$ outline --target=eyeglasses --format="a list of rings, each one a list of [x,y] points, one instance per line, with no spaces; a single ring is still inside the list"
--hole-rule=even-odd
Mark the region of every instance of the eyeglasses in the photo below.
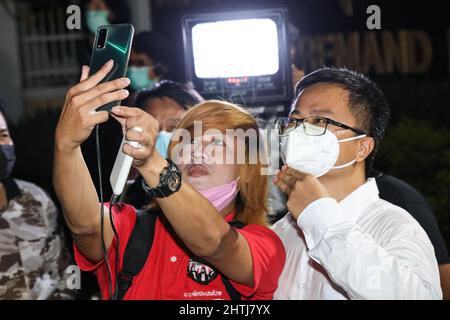
[[[275,123],[275,128],[277,129],[280,136],[285,136],[295,129],[301,124],[304,131],[306,135],[313,136],[319,136],[325,134],[326,131],[329,125],[337,126],[341,128],[350,130],[356,133],[361,135],[365,135],[366,133],[360,129],[354,128],[333,120],[325,117],[319,116],[312,116],[301,119],[286,117],[282,117],[277,119]]]

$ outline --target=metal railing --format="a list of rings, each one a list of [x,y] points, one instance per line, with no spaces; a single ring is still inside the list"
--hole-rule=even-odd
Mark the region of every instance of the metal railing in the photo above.
[[[84,36],[82,32],[76,30],[71,31],[66,28],[66,6],[36,8],[31,2],[17,2],[17,23],[20,47],[23,91],[27,109],[46,106],[53,107],[47,104],[59,104],[69,86],[78,80],[80,68],[77,56],[77,47],[82,43]]]

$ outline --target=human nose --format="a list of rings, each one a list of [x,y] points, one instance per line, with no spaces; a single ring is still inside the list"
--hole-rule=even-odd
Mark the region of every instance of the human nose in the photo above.
[[[203,146],[201,142],[199,141],[191,144],[191,161],[192,159],[194,163],[202,163],[204,159]]]

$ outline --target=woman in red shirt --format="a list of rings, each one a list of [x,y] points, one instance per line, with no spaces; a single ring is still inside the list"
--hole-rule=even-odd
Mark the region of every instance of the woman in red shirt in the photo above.
[[[146,182],[145,188],[152,194],[161,213],[156,222],[153,244],[143,268],[134,278],[123,299],[231,299],[222,279],[227,279],[243,299],[272,299],[285,259],[284,247],[278,237],[265,226],[267,210],[266,204],[267,176],[262,173],[264,152],[259,152],[259,135],[256,120],[242,108],[221,101],[209,101],[192,108],[178,125],[179,140],[174,136],[168,150],[173,159],[163,159],[154,148],[159,125],[153,117],[138,108],[116,107],[111,114],[122,124],[127,139],[139,142],[137,149],[126,143],[122,151],[134,158],[133,164]],[[102,251],[102,230],[99,217],[101,206],[80,149],[80,144],[87,139],[95,125],[107,121],[110,115],[106,112],[91,112],[96,108],[111,101],[123,99],[128,93],[124,89],[129,82],[126,78],[98,84],[113,67],[108,63],[99,71],[88,78],[88,68],[83,69],[81,82],[69,90],[55,136],[54,186],[63,207],[65,218],[74,238],[76,259],[82,269],[96,271],[103,299],[110,298],[107,267]],[[109,217],[104,218],[103,232],[109,265],[114,271],[117,253],[119,263],[118,270],[122,268],[122,258],[136,220],[136,210],[131,206],[120,204],[111,209],[105,208],[106,215],[112,214],[119,241],[115,237]],[[229,223],[232,219],[246,224],[241,228],[233,228]],[[112,284],[116,274],[112,271]]]

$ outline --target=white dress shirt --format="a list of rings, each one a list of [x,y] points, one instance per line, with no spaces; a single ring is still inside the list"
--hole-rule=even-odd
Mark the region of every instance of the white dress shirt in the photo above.
[[[279,286],[274,295],[274,299],[442,299],[438,267],[433,247],[426,233],[412,216],[401,208],[379,198],[379,194],[375,179],[368,179],[368,181],[338,203],[333,198],[322,198],[310,204],[300,215],[297,222],[290,213],[271,227],[282,240],[286,250],[286,263],[279,280]]]

